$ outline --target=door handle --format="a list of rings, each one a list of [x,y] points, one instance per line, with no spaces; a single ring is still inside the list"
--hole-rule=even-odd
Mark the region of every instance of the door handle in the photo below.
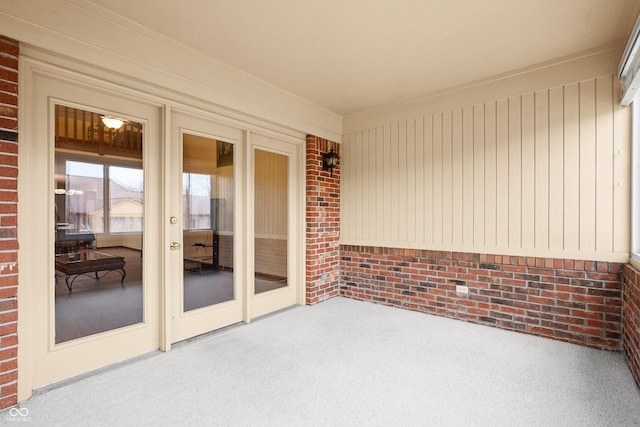
[[[176,242],[171,242],[170,247],[171,250],[176,250],[181,248],[180,243]]]

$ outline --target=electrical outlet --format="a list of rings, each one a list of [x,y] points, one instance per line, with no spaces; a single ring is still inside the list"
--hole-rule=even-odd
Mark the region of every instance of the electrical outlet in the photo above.
[[[456,292],[459,293],[463,294],[467,294],[469,293],[469,289],[468,286],[460,285],[456,285]]]

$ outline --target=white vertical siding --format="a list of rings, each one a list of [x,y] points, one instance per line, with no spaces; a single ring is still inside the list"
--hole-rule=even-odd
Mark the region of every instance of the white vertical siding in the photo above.
[[[407,133],[407,126],[406,121],[398,122],[398,134],[397,138],[398,156],[397,162],[398,192],[398,205],[406,208],[398,210],[398,216],[396,222],[398,226],[398,240],[403,241],[407,241],[407,225],[410,198],[409,194],[410,190],[414,188],[415,181],[409,185],[408,178],[408,171],[411,166],[407,154],[407,146],[408,142]]]
[[[434,145],[432,165],[433,163],[433,193],[431,203],[431,207],[434,217],[432,227],[433,234],[431,243],[437,246],[441,246],[443,241],[443,210],[444,212],[443,184],[443,114],[438,114],[433,116],[433,147]]]
[[[630,226],[631,222],[630,211],[630,197],[631,167],[630,169],[631,149],[630,138],[631,118],[629,112],[630,108],[623,108],[616,102],[618,98],[616,95],[614,102],[614,137],[613,141],[614,145],[613,153],[614,159],[613,163],[614,175],[613,214],[614,212],[613,225],[613,247],[615,251],[630,253]],[[621,110],[625,110],[628,114],[620,114]]]
[[[629,110],[617,105],[617,84],[612,75],[535,92],[401,120],[376,128],[354,132],[344,136],[342,184],[342,239],[344,243],[494,253],[615,260],[622,260],[628,251],[629,159],[630,142]]]
[[[473,236],[472,245],[485,244],[486,229],[485,222],[487,196],[486,195],[487,169],[485,165],[487,154],[485,148],[485,112],[484,105],[477,105],[473,107],[473,120],[472,124],[473,134],[473,175],[468,174],[473,183],[473,189],[471,191],[473,195],[473,207],[471,214],[473,221]]]
[[[508,112],[505,120],[508,124],[508,153],[506,156],[508,164],[508,192],[505,196],[508,201],[508,216],[509,230],[507,243],[509,247],[522,247],[522,229],[528,225],[522,223],[522,197],[523,199],[522,184],[523,175],[522,170],[522,131],[521,108],[521,97],[508,98]]]
[[[579,113],[580,109],[578,84],[565,85],[564,92],[564,133],[563,137],[564,147],[564,245],[565,249],[574,251],[579,249],[580,238],[579,231],[581,217],[579,208],[580,194],[579,168],[580,166],[580,132]]]
[[[610,89],[610,78],[604,77],[596,80],[596,116],[598,117],[596,129],[596,192],[596,231],[595,235],[596,241],[596,250],[601,251],[613,247],[614,230],[613,225],[614,219],[613,215],[614,207],[613,199],[614,177],[613,171],[614,163],[614,139],[610,136],[614,134],[614,100],[613,93]],[[603,120],[602,117],[609,117],[609,120]]]
[[[451,237],[454,245],[462,245],[463,221],[463,176],[464,172],[463,163],[463,154],[462,131],[463,127],[462,114],[462,109],[452,111],[452,121],[451,125],[452,131],[452,152],[451,165],[452,163],[451,174],[452,185],[451,196],[452,200],[451,207],[452,218],[451,225]]]
[[[415,161],[416,174],[415,181],[416,182],[415,197],[416,202],[415,207],[415,239],[421,241],[425,241],[426,211],[426,207],[430,205],[425,202],[425,198],[430,194],[430,188],[427,188],[426,179],[427,166],[424,160],[426,151],[430,149],[424,134],[424,119],[419,119],[415,121],[414,131]]]
[[[484,196],[485,204],[485,227],[484,240],[474,242],[474,247],[482,248],[483,246],[492,247],[497,247],[497,184],[498,180],[497,171],[497,103],[489,103],[484,106],[485,112],[485,146],[484,150],[485,166],[485,192]]]
[[[511,230],[509,206],[509,177],[510,173],[509,160],[509,102],[505,99],[497,102],[496,115],[496,168],[497,172],[496,217],[496,239],[498,247],[509,247],[509,235]],[[519,193],[513,196],[519,196]]]
[[[535,186],[536,182],[535,169],[535,105],[534,94],[530,93],[522,96],[521,103],[521,115],[522,119],[521,136],[521,167],[522,187],[521,224],[522,222],[521,244],[523,248],[534,248],[535,244]]]
[[[451,110],[442,115],[442,137],[441,146],[442,144],[441,173],[440,180],[442,191],[442,196],[441,200],[442,208],[441,227],[442,231],[441,236],[437,243],[441,244],[450,245],[453,243],[453,203],[454,199],[453,164],[453,114]],[[434,204],[437,206],[438,200],[434,200]]]
[[[550,202],[550,156],[549,143],[550,139],[549,124],[549,91],[541,91],[534,94],[534,165],[534,185],[535,189],[534,198],[534,247],[539,248],[550,248],[549,230]]]
[[[595,251],[596,228],[595,210],[596,206],[595,200],[596,196],[596,141],[595,80],[579,83],[579,132],[580,138],[579,169],[579,210],[580,214],[579,233],[579,250],[590,252]]]
[[[424,236],[419,240],[425,244],[433,244],[434,240],[434,225],[435,221],[434,214],[434,172],[435,168],[434,161],[434,116],[429,116],[421,119],[423,123],[423,134],[424,148],[422,161],[424,172],[424,196],[423,205],[424,215],[422,216],[424,223]]]
[[[563,101],[564,89],[561,87],[550,90],[548,107],[549,121],[549,180],[549,249],[556,250],[562,250],[564,247],[564,220],[565,216],[564,203],[564,127]]]
[[[468,246],[473,245],[474,235],[474,180],[475,172],[474,167],[475,153],[474,138],[475,136],[473,127],[474,121],[474,110],[471,105],[470,107],[465,107],[462,111],[462,117],[463,121],[462,126],[462,215],[461,242],[464,246]]]

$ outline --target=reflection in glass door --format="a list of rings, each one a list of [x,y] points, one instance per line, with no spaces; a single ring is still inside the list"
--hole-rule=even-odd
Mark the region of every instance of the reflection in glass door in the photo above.
[[[289,207],[288,203],[289,195],[288,181],[289,177],[288,162],[288,157],[284,155],[267,151],[256,149],[254,160],[254,236],[255,266],[254,294],[258,294],[288,286],[288,223]]]
[[[240,285],[243,280],[242,240],[238,236],[238,229],[242,216],[242,200],[237,195],[237,184],[242,171],[242,164],[237,160],[242,158],[244,134],[241,130],[181,112],[175,112],[172,116],[171,143],[167,145],[166,155],[169,160],[168,181],[169,222],[168,237],[171,243],[166,250],[168,265],[168,289],[170,297],[170,342],[175,343],[243,320],[243,291]]]
[[[304,228],[301,178],[304,165],[301,161],[301,146],[258,134],[251,134],[252,151],[250,159],[252,167],[251,228],[251,278],[252,278],[250,299],[251,319],[304,301],[300,285],[303,281],[303,268],[301,254],[304,249],[304,237],[300,230]]]
[[[183,163],[182,186],[183,223],[183,311],[187,312],[235,299],[234,291],[233,226],[235,190],[233,156],[233,144],[190,134],[183,134]]]
[[[55,343],[57,344],[143,322],[142,240],[143,236],[144,193],[142,159],[142,124],[128,121],[110,122],[97,113],[60,105],[55,105],[55,186],[54,190],[55,246]]]

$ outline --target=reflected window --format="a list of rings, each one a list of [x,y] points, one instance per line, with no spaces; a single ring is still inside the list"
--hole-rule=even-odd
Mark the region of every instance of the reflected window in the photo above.
[[[104,199],[103,195],[104,183],[104,168],[99,164],[75,161],[65,161],[65,180],[57,183],[55,195],[57,230],[65,230],[65,234],[70,235],[89,232],[100,233],[104,232],[103,216],[98,213],[103,211]]]
[[[121,233],[142,232],[143,226],[143,173],[142,169],[120,167],[116,166],[109,166],[107,170],[108,174],[109,190],[109,207],[108,211],[109,223],[109,231],[112,233]]]
[[[201,230],[214,229],[211,216],[212,212],[211,206],[212,192],[212,180],[215,180],[215,176],[203,174],[191,173],[183,173],[183,199],[184,221],[184,230]]]
[[[84,162],[78,161],[66,161],[65,180],[58,182],[55,192],[56,196],[56,221],[58,230],[65,230],[66,235],[90,231],[94,233],[123,233],[142,232],[143,222],[143,172],[140,168],[112,166],[107,160],[103,163]],[[60,207],[64,207],[64,213],[60,212]],[[104,200],[110,201],[106,206]],[[59,157],[66,157],[63,153]]]

